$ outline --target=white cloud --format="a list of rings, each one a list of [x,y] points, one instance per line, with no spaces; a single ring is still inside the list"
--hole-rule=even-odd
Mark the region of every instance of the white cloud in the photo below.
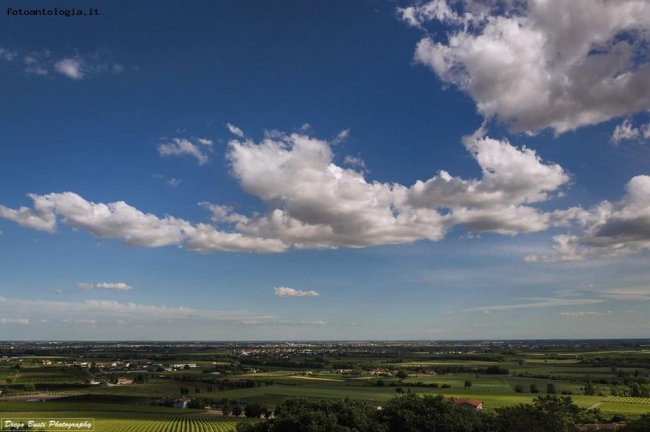
[[[348,155],[344,158],[344,159],[343,163],[347,165],[354,166],[362,168],[365,168],[365,164],[363,160],[360,158],[355,157]]]
[[[611,139],[614,144],[617,145],[623,140],[640,141],[650,140],[650,123],[648,123],[639,127],[634,127],[628,117],[621,124],[616,126]]]
[[[612,311],[599,312],[589,311],[585,312],[579,311],[581,312],[564,312],[558,313],[559,316],[570,317],[578,317],[599,316],[607,316],[612,315]]]
[[[19,319],[11,318],[1,318],[0,320],[0,324],[17,324],[26,325],[30,324],[30,323],[29,319],[23,318],[17,318]]]
[[[275,252],[286,250],[287,246],[276,240],[247,237],[237,233],[220,232],[210,225],[202,224],[193,225],[187,221],[169,216],[160,218],[152,214],[146,214],[122,201],[107,204],[90,202],[72,192],[43,195],[29,195],[34,202],[34,209],[22,208],[15,210],[0,206],[0,216],[14,221],[23,226],[44,231],[55,232],[58,218],[66,225],[79,229],[83,229],[101,238],[120,238],[126,246],[159,247],[171,245],[186,245],[188,249],[201,252],[222,251],[242,251]]]
[[[82,63],[80,59],[76,58],[68,58],[57,61],[54,65],[54,69],[58,72],[72,79],[78,80],[84,78],[84,73],[82,70]]]
[[[471,231],[492,231],[504,234],[511,234],[544,230],[549,226],[551,215],[541,213],[532,207],[524,205],[548,200],[553,192],[569,182],[569,175],[557,164],[545,164],[532,149],[514,147],[508,142],[495,140],[488,137],[481,137],[483,131],[479,130],[474,136],[464,139],[465,145],[482,169],[482,178],[467,180],[452,176],[445,171],[425,182],[418,181],[410,188],[408,196],[410,204],[417,206],[452,208],[451,222],[455,224],[461,224]]]
[[[169,180],[168,179],[167,183],[170,187],[175,188],[182,182],[182,179],[179,179],[173,178]]]
[[[172,142],[159,144],[158,149],[159,155],[163,156],[178,155],[190,155],[196,158],[200,166],[209,162],[209,158],[207,152],[211,151],[212,145],[212,141],[210,140],[200,138],[196,140],[196,144],[195,144],[188,140],[183,138],[173,138]]]
[[[121,282],[117,283],[78,283],[77,286],[79,289],[88,290],[101,289],[108,290],[121,291],[125,291],[135,289],[133,287]]]
[[[239,231],[264,237],[278,238],[297,247],[333,247],[342,246],[359,247],[377,244],[407,243],[423,239],[440,240],[448,228],[456,224],[465,225],[469,230],[498,232],[506,234],[536,231],[548,228],[552,217],[526,205],[547,200],[563,185],[569,181],[569,177],[560,166],[543,163],[533,150],[516,148],[506,141],[475,137],[465,140],[466,146],[483,170],[483,178],[479,180],[465,180],[453,177],[445,172],[425,182],[419,181],[410,188],[397,184],[366,182],[363,173],[334,165],[332,151],[327,143],[303,135],[293,134],[268,137],[261,143],[231,141],[229,155],[235,175],[240,179],[243,188],[268,204],[269,210],[266,215],[248,219],[236,225]],[[452,209],[444,217],[437,209]]]
[[[645,250],[650,250],[650,176],[641,175],[633,178],[626,184],[626,193],[620,201],[613,203],[605,200],[591,210],[574,209],[571,218],[581,231],[583,235],[571,234],[562,234],[554,237],[556,256],[552,257],[544,256],[540,257],[534,256],[526,257],[530,263],[536,260],[549,261],[572,261],[583,260],[587,258],[606,257],[636,253]]]
[[[2,58],[7,61],[13,61],[13,60],[17,55],[17,53],[6,49],[1,47],[0,48],[0,58]]]
[[[321,320],[311,321],[280,320],[244,320],[237,323],[241,325],[252,326],[293,326],[291,327],[300,326],[322,326],[326,325],[326,322]]]
[[[470,95],[476,103],[479,112],[487,118],[494,117],[511,126],[512,131],[534,131],[551,128],[560,133],[650,108],[650,66],[644,53],[650,38],[647,28],[650,17],[650,3],[645,0],[599,1],[587,0],[529,0],[500,2],[470,0],[454,1],[435,0],[428,3],[398,10],[403,20],[409,25],[424,28],[429,21],[439,21],[449,28],[444,37],[425,36],[417,45],[414,56],[415,60],[431,68],[443,82],[453,84]]]
[[[0,297],[0,314],[7,316],[5,323],[25,323],[36,321],[78,322],[113,323],[118,320],[132,323],[137,322],[228,322],[235,323],[242,320],[281,320],[277,315],[257,314],[244,311],[200,309],[190,308],[181,306],[175,307],[129,303],[105,300],[89,300],[82,302],[73,302],[21,299]],[[17,311],[30,319],[23,318],[9,317]]]
[[[281,286],[282,287],[275,287],[274,290],[276,296],[283,297],[308,297],[321,296],[318,292],[312,290],[308,291],[303,291]]]
[[[55,232],[58,218],[63,224],[84,229],[102,238],[121,238],[126,245],[149,247],[184,244],[191,250],[207,252],[215,250],[277,252],[292,248],[329,248],[411,243],[420,240],[440,241],[452,226],[461,225],[472,231],[487,231],[510,235],[543,230],[550,226],[567,225],[568,211],[545,213],[532,206],[554,197],[570,178],[559,165],[544,163],[532,149],[514,147],[509,142],[483,137],[481,129],[475,135],[464,140],[465,146],[483,170],[481,179],[461,179],[443,171],[427,181],[418,181],[410,187],[394,183],[368,182],[360,171],[335,165],[330,143],[304,135],[270,132],[262,142],[231,140],[227,154],[233,173],[244,190],[260,199],[267,207],[265,212],[247,216],[234,212],[232,207],[204,202],[199,204],[211,211],[213,224],[233,224],[226,232],[207,224],[195,224],[167,215],[163,218],[143,212],[121,201],[107,204],[89,202],[72,192],[30,196],[34,202],[33,209],[22,207],[16,210],[0,205],[0,216],[30,228]],[[181,146],[182,139],[163,150],[171,154],[196,151],[201,144]]]
[[[241,138],[244,137],[244,134],[242,130],[236,126],[233,125],[229,123],[227,123],[226,126],[231,133]]]
[[[505,304],[485,306],[467,309],[462,309],[461,312],[486,311],[496,311],[518,309],[540,308],[551,307],[570,306],[595,304],[604,302],[606,300],[600,299],[576,299],[554,298],[529,298],[532,302],[525,303]]]
[[[332,142],[334,144],[338,144],[344,141],[349,137],[350,129],[346,129],[339,132],[336,137]],[[303,130],[303,131],[307,131],[309,129],[308,128]]]
[[[11,220],[22,226],[43,231],[54,232],[56,228],[56,217],[53,212],[52,205],[49,201],[45,200],[40,196],[32,194],[27,194],[34,202],[33,210],[26,207],[21,207],[17,210],[11,209],[0,204],[0,217]]]
[[[26,54],[21,54],[25,67],[25,72],[32,75],[49,76],[52,71],[74,80],[80,80],[91,76],[103,74],[111,74],[116,75],[121,73],[125,70],[123,66],[110,60],[110,53],[92,53],[84,55],[76,54],[72,56],[57,58],[49,50],[45,50],[38,52],[33,52]],[[14,56],[19,55],[14,52]]]
[[[84,325],[93,325],[97,323],[97,321],[92,319],[77,319],[68,318],[60,320],[60,322],[65,323],[77,324]]]

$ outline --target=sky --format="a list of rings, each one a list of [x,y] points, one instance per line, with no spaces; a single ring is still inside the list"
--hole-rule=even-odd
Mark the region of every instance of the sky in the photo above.
[[[6,0],[0,18],[0,340],[399,340],[594,338],[642,338],[650,336],[650,63],[650,3],[645,0],[435,0],[431,1],[257,0],[128,2],[121,0]]]

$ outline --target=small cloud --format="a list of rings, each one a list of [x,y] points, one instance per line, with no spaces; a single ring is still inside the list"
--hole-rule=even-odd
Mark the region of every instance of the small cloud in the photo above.
[[[84,290],[101,289],[119,291],[125,291],[134,289],[135,288],[124,283],[120,282],[121,283],[78,283],[77,286],[80,289]]]
[[[197,142],[203,145],[210,147],[213,145],[213,141],[209,139],[201,138],[197,138]]]
[[[0,324],[17,324],[26,325],[30,324],[30,323],[29,319],[23,318],[18,319],[8,318],[3,318],[1,319],[0,320]]]
[[[175,188],[182,182],[182,179],[179,179],[173,178],[169,180],[168,179],[167,183],[170,187]]]
[[[212,141],[207,139],[199,138],[196,140],[196,144],[186,139],[180,138],[174,138],[171,142],[158,144],[158,152],[160,156],[181,155],[190,155],[196,158],[200,166],[209,163],[209,158],[206,152],[203,148],[207,147],[207,151],[211,150]]]
[[[630,118],[626,118],[621,124],[616,126],[611,139],[614,145],[619,145],[624,140],[641,142],[650,139],[650,123],[641,126],[637,128],[632,125]]]
[[[78,80],[83,78],[84,74],[82,70],[82,63],[79,59],[73,58],[67,58],[59,61],[54,64],[54,69],[58,72],[72,79]]]
[[[76,319],[69,318],[65,319],[59,321],[65,323],[79,324],[92,325],[96,324],[96,321],[92,319]]]
[[[2,58],[6,60],[7,61],[12,61],[17,55],[17,53],[8,50],[0,47],[0,58]]]
[[[346,129],[339,132],[336,137],[333,141],[333,144],[338,144],[344,141],[348,138],[350,131],[350,129]]]
[[[283,297],[310,297],[321,296],[318,292],[312,290],[310,291],[302,291],[287,287],[275,287],[274,290],[276,296]]]
[[[363,160],[360,158],[355,157],[347,155],[344,160],[344,164],[355,166],[362,168],[365,168],[365,164]]]
[[[577,317],[598,316],[607,316],[612,314],[614,312],[607,310],[609,311],[601,312],[595,312],[591,311],[583,312],[582,311],[578,312],[562,312],[558,314],[559,316],[570,317]]]
[[[236,126],[229,123],[227,123],[226,126],[231,133],[239,137],[244,137],[244,134],[242,130]]]

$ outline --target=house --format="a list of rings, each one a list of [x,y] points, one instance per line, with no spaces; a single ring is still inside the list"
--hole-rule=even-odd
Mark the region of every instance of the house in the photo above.
[[[117,378],[117,382],[116,384],[120,385],[133,384],[133,381],[134,380],[123,377],[119,377]]]
[[[190,399],[175,399],[172,406],[175,408],[178,408],[187,409],[190,401]]]
[[[455,398],[444,398],[443,400],[446,402],[452,403],[465,409],[472,411],[479,411],[483,409],[483,405],[482,401],[476,399],[466,398]]]

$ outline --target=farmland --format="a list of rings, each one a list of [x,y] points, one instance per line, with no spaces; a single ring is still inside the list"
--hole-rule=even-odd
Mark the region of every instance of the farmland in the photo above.
[[[240,420],[216,417],[184,415],[182,416],[176,415],[148,413],[139,414],[119,412],[109,413],[104,411],[90,412],[66,412],[66,418],[88,419],[92,424],[95,432],[111,432],[115,431],[134,432],[179,432],[183,431],[202,432],[232,432]],[[30,420],[37,422],[60,418],[54,415],[46,415],[42,412],[17,412],[13,413],[2,413],[2,420],[10,419],[15,422],[26,424]]]
[[[233,430],[237,422],[246,421],[246,415],[257,417],[293,396],[315,399],[351,399],[379,407],[401,393],[479,399],[486,412],[513,405],[531,403],[535,397],[551,394],[570,397],[578,407],[595,410],[605,421],[615,416],[633,419],[650,411],[650,345],[645,341],[527,341],[494,343],[488,342],[399,342],[319,343],[112,343],[6,344],[1,347],[4,355],[0,363],[0,413],[4,416],[32,416],[92,417],[97,419],[96,430],[159,430],[216,431]],[[245,412],[251,406],[260,406],[265,412]]]

